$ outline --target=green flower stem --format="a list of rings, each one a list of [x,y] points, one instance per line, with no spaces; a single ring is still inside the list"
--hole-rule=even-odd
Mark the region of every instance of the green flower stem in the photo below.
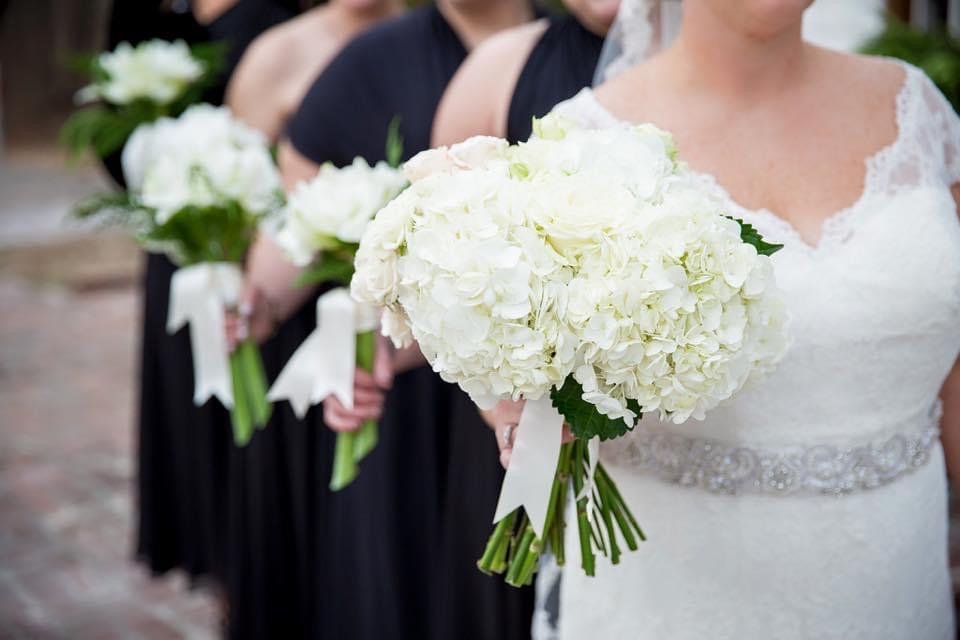
[[[534,552],[538,557],[540,553],[532,548],[536,539],[536,536],[532,526],[528,523],[524,529],[519,543],[514,556],[507,571],[505,581],[512,586],[521,586],[525,583],[522,577],[523,570],[526,565],[528,556]]]
[[[231,412],[235,443],[239,446],[244,446],[249,442],[255,428],[264,428],[271,414],[272,408],[266,398],[267,384],[261,358],[256,344],[249,340],[240,343],[229,358],[234,396],[234,406]]]
[[[484,553],[477,563],[478,568],[484,573],[490,575],[503,572],[506,567],[506,558],[519,509],[512,512],[500,520],[496,525],[493,532],[488,540]]]
[[[238,351],[241,361],[246,388],[249,394],[249,400],[254,426],[261,429],[265,427],[272,413],[272,404],[266,399],[268,387],[262,359],[257,345],[250,339],[241,343],[238,347]]]
[[[234,403],[231,409],[231,421],[235,444],[240,447],[247,444],[252,436],[253,430],[253,422],[250,408],[248,402],[248,397],[244,382],[243,367],[242,360],[236,350],[229,358],[234,399]]]
[[[338,491],[346,487],[356,478],[358,471],[358,463],[374,449],[378,441],[378,427],[375,421],[370,420],[363,423],[359,429],[349,432],[341,432],[337,434],[332,475],[329,486],[331,490]],[[376,342],[375,332],[359,333],[356,338],[356,361],[357,367],[368,372],[373,370]]]
[[[530,584],[538,566],[541,553],[550,550],[560,565],[565,564],[565,511],[570,490],[578,497],[576,501],[577,525],[582,567],[587,576],[595,575],[597,551],[608,557],[612,563],[617,564],[624,553],[616,534],[619,529],[627,548],[636,550],[643,534],[623,500],[614,483],[602,465],[598,464],[594,473],[593,500],[581,495],[586,485],[589,466],[588,442],[579,439],[561,446],[550,497],[542,539],[537,537],[526,513],[518,509],[497,523],[477,564],[480,570],[488,574],[505,574],[505,581],[514,587]]]
[[[622,512],[629,522],[640,541],[646,541],[645,535],[632,513],[627,506],[614,482],[606,471],[602,464],[598,464],[596,475],[609,489],[611,493],[617,501],[623,507]]]
[[[614,507],[602,498],[599,491],[594,491],[594,498],[595,504],[597,504],[600,515],[607,534],[607,543],[609,551],[609,558],[612,564],[618,564],[620,559],[621,552],[618,544],[611,511]]]
[[[338,491],[349,485],[355,478],[357,474],[357,466],[354,454],[354,443],[357,432],[339,432],[336,437],[333,468],[329,488],[333,491]]]

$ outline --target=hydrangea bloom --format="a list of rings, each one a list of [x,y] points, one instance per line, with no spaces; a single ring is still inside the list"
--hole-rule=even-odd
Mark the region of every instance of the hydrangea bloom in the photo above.
[[[764,372],[779,359],[785,348],[785,311],[777,292],[769,258],[741,239],[741,223],[725,216],[721,205],[688,175],[668,134],[650,125],[594,130],[577,129],[556,116],[540,120],[530,141],[513,147],[495,138],[473,138],[459,145],[420,153],[404,167],[413,185],[382,210],[366,230],[357,255],[352,290],[355,299],[388,308],[384,330],[398,345],[415,339],[431,365],[445,380],[458,383],[483,408],[504,397],[538,399],[572,376],[583,388],[583,398],[604,415],[633,425],[637,408],[679,421],[697,417],[737,391],[752,374]]]

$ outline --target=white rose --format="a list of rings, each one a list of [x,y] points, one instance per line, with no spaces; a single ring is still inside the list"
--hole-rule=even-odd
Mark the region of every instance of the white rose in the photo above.
[[[192,57],[189,48],[184,41],[168,42],[160,40],[152,40],[138,44],[136,48],[125,42],[118,45],[114,51],[101,54],[98,58],[98,64],[108,77],[104,80],[87,86],[77,94],[78,101],[85,102],[100,99],[115,105],[125,105],[139,99],[145,99],[161,105],[169,104],[182,95],[188,87],[202,76],[204,69],[200,61]]]

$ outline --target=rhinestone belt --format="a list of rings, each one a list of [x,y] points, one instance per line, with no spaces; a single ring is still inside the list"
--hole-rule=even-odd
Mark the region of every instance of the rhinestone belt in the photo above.
[[[925,464],[939,436],[939,410],[934,410],[924,426],[896,434],[885,439],[850,448],[822,445],[771,450],[726,445],[709,439],[693,438],[674,433],[641,429],[629,436],[629,442],[604,456],[605,460],[653,475],[669,483],[705,489],[712,492],[729,494],[758,493],[778,495],[813,494],[841,495],[885,485]]]

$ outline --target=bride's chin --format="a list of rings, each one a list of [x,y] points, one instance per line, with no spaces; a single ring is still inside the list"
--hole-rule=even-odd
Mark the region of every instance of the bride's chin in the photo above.
[[[616,17],[622,0],[563,0],[563,3],[568,10],[575,15],[580,22],[595,32],[602,35],[609,29]]]
[[[799,29],[804,11],[813,4],[813,0],[683,0],[684,9],[689,11],[696,5],[709,8],[712,13],[731,26],[743,31],[756,38],[773,38],[784,32]]]

